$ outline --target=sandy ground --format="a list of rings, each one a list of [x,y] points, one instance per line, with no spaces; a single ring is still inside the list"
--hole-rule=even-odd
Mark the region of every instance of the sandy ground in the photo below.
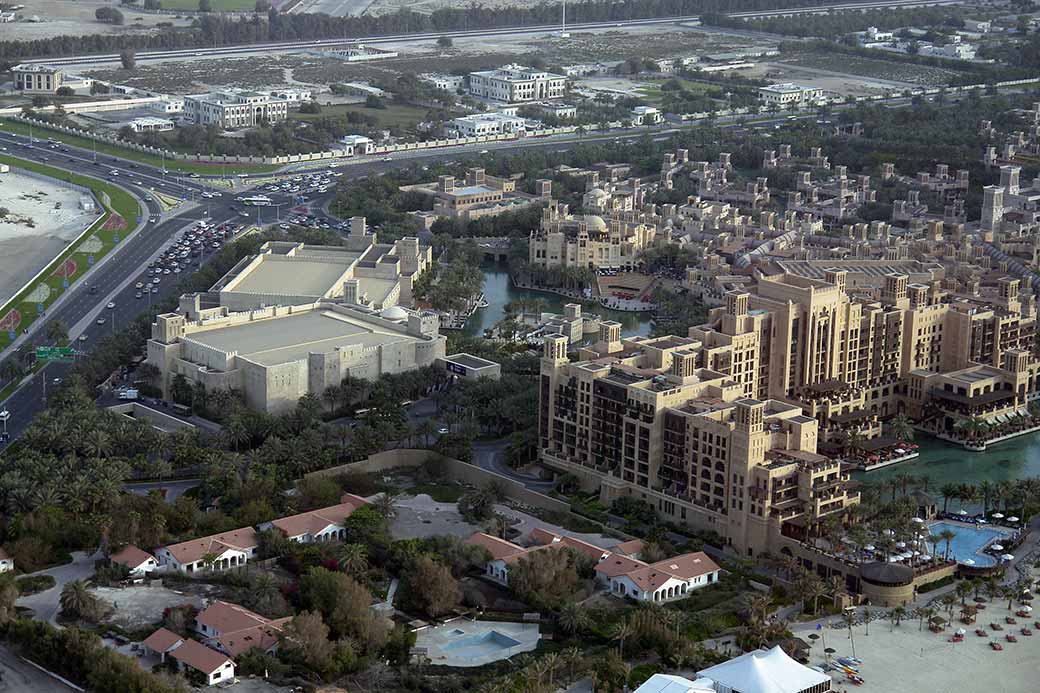
[[[1033,627],[1033,619],[1018,618],[1018,625],[1004,625],[1004,618],[1009,615],[1007,601],[987,604],[985,612],[980,612],[978,625],[964,625],[957,621],[944,632],[937,634],[921,629],[917,619],[904,620],[898,628],[889,621],[876,621],[869,626],[869,636],[864,626],[854,627],[851,643],[846,629],[825,628],[822,632],[827,646],[837,650],[836,656],[849,656],[853,652],[863,663],[859,670],[865,685],[857,686],[835,677],[834,689],[884,693],[895,691],[946,691],[963,690],[968,681],[983,682],[982,687],[989,693],[1018,693],[1037,690],[1037,662],[1040,655],[1040,630]],[[813,646],[811,661],[818,666],[824,659],[824,644]],[[949,639],[957,627],[964,627],[967,632],[964,642],[950,643]],[[1006,629],[1002,632],[993,631],[989,626],[991,621],[999,622]],[[1029,638],[1019,632],[1024,625],[1032,628],[1035,634]],[[993,651],[989,645],[991,641],[1000,642],[1004,651]],[[981,638],[974,633],[976,627],[983,627],[989,635]],[[1004,636],[1009,633],[1017,634],[1018,643],[1007,642]],[[808,632],[795,632],[804,638]],[[953,617],[959,617],[956,609]]]
[[[114,614],[110,620],[118,623],[126,628],[135,628],[161,621],[164,609],[190,603],[197,607],[202,607],[205,601],[202,597],[164,587],[131,586],[124,588],[99,587],[92,590],[96,595],[113,606]]]
[[[177,26],[185,26],[190,23],[190,19],[175,19],[176,15],[155,14],[136,12],[114,2],[99,0],[34,0],[30,3],[24,1],[26,8],[17,12],[23,19],[18,22],[0,25],[0,40],[30,40],[65,35],[108,34],[130,34],[154,30],[157,22],[170,22]],[[124,14],[125,23],[120,26],[97,22],[94,11],[103,6],[117,7]],[[36,16],[40,22],[27,21]]]
[[[87,213],[79,209],[80,192],[15,173],[0,174],[0,206],[8,209],[12,217],[19,218],[29,217],[35,221],[35,228],[29,228],[25,224],[0,221],[0,306],[4,303],[57,255],[88,226],[97,218],[97,213]],[[54,209],[59,202],[62,208]]]
[[[917,85],[886,80],[842,74],[832,71],[818,70],[778,63],[760,63],[751,69],[741,71],[740,75],[751,78],[766,78],[778,82],[792,82],[817,87],[844,95],[864,96]]]

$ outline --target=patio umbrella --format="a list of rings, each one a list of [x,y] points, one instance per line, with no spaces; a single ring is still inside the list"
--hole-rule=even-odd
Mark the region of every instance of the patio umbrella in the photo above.
[[[1002,551],[1004,547],[1002,545],[998,544],[991,544],[990,548],[998,552]]]
[[[900,560],[900,556],[893,556],[889,557],[888,562],[897,562]]]
[[[1015,556],[1011,554],[1005,554],[1001,556],[1002,559],[1006,561],[1010,561],[1015,559]]]
[[[1021,610],[1027,613],[1030,613],[1033,609],[1031,606],[1027,605],[1022,605]]]
[[[928,554],[921,554],[919,559],[927,561],[932,559],[932,556]]]
[[[988,521],[986,520],[987,519],[981,518],[977,520],[981,524],[988,524]]]
[[[883,529],[883,534],[887,536],[892,536],[896,533],[893,530],[889,529],[885,529],[884,531]]]
[[[966,510],[962,509],[958,511],[958,515],[964,516],[968,515],[968,512]]]
[[[966,630],[962,628],[959,628],[955,631],[957,635],[966,635]]]
[[[1001,513],[997,512],[992,514],[993,519],[1003,519],[1005,516]]]
[[[863,550],[867,551],[872,552],[876,550],[874,545],[869,544],[865,546],[864,545]]]
[[[912,555],[916,557],[919,557],[923,555],[920,551],[916,551],[916,550],[912,552]]]
[[[965,560],[960,562],[961,564],[969,566],[974,566],[976,562],[972,559],[967,559]]]
[[[912,517],[912,521],[919,524],[924,522],[926,521],[922,518],[918,517],[914,517],[913,519]]]
[[[906,547],[906,543],[902,541],[895,543],[896,548],[898,548],[902,549]]]
[[[1019,518],[1015,516],[1012,516],[1007,518],[1009,522],[1010,522],[1014,523],[1019,522]]]

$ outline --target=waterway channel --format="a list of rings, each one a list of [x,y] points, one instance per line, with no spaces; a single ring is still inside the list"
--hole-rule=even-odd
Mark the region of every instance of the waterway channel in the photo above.
[[[853,478],[871,482],[883,482],[901,473],[929,477],[929,493],[936,494],[942,485],[948,483],[966,483],[977,484],[984,480],[996,482],[1040,476],[1040,434],[1033,433],[990,446],[984,452],[970,452],[959,446],[919,433],[914,441],[920,446],[920,456],[914,460],[897,464],[872,472],[855,472]]]
[[[505,304],[523,297],[542,299],[546,305],[546,312],[562,313],[564,304],[572,302],[571,299],[553,293],[517,288],[510,283],[508,271],[503,265],[488,265],[484,267],[485,281],[483,291],[489,307],[477,310],[467,323],[464,333],[471,336],[482,336],[485,329],[491,328],[505,316]],[[650,318],[648,313],[628,313],[599,308],[582,310],[622,323],[623,336],[646,335],[650,332]]]

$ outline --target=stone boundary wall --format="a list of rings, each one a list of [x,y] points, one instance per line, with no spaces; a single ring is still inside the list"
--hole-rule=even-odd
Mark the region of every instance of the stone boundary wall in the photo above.
[[[505,476],[429,450],[405,449],[397,449],[377,453],[362,461],[351,463],[309,473],[304,478],[329,477],[353,473],[377,473],[403,468],[416,468],[430,461],[437,461],[443,464],[447,476],[450,480],[479,486],[493,481],[502,486],[507,497],[523,504],[551,511],[570,512],[571,508],[569,503],[528,489],[518,482]]]

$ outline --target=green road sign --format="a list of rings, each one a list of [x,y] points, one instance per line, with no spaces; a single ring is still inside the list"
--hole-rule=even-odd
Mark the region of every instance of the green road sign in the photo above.
[[[75,354],[75,350],[70,347],[63,347],[41,346],[36,348],[36,358],[39,360],[74,360]]]

